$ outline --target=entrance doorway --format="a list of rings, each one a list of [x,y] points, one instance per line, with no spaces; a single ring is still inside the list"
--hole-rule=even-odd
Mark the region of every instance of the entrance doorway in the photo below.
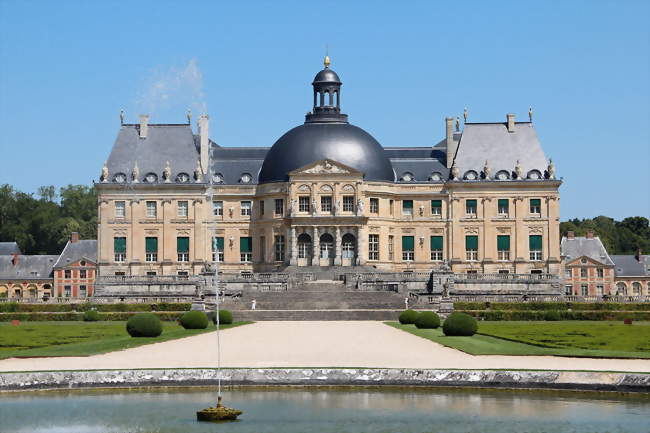
[[[324,233],[320,238],[320,266],[332,266],[334,261],[335,254],[334,245],[334,240],[332,236],[328,233]]]
[[[356,262],[356,240],[355,236],[347,232],[342,238],[342,266],[353,266]]]
[[[311,264],[312,254],[312,239],[307,233],[303,233],[298,236],[297,244],[298,248],[298,266],[307,266]]]

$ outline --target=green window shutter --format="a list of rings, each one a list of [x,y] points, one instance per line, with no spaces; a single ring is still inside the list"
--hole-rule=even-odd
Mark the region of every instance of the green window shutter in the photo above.
[[[222,237],[213,237],[212,247],[212,251],[223,251],[224,249],[224,238]]]
[[[497,238],[497,250],[500,251],[510,251],[510,236],[508,235],[498,235]]]
[[[145,241],[146,252],[149,253],[157,253],[158,251],[158,238],[156,237],[147,237]]]
[[[466,210],[472,209],[476,209],[477,207],[477,200],[473,199],[470,199],[466,200]]]
[[[529,250],[532,251],[541,251],[542,249],[542,236],[540,235],[530,235],[529,238]]]
[[[414,251],[414,237],[412,236],[402,236],[402,251]]]
[[[466,243],[465,241],[466,246],[466,250],[478,250],[478,236],[474,235],[466,235],[468,236],[465,236]]]
[[[411,200],[403,200],[403,209],[412,209],[413,207],[413,201]]]
[[[117,253],[126,253],[126,238],[124,237],[115,237],[114,240],[114,252]]]
[[[441,200],[431,200],[431,208],[441,208]]]
[[[431,236],[430,239],[430,246],[431,250],[442,250],[443,248],[443,237],[441,236]]]
[[[508,209],[509,207],[509,200],[507,199],[498,199],[498,207],[499,209],[503,208]]]
[[[530,203],[531,207],[534,206],[541,207],[541,199],[530,199]]]
[[[180,253],[188,253],[189,251],[189,237],[177,237],[177,252]]]
[[[250,237],[240,237],[240,252],[243,252],[247,253],[252,252],[252,238]]]

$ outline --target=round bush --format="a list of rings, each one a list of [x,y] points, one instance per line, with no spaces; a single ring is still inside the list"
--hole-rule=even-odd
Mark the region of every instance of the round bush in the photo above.
[[[560,319],[560,315],[558,311],[553,310],[549,310],[544,313],[544,320],[547,321],[559,321]]]
[[[219,323],[222,324],[232,324],[233,322],[233,316],[231,311],[219,309]],[[215,312],[211,312],[213,313],[210,313],[210,317],[214,324],[216,325],[216,316]]]
[[[154,313],[139,313],[129,318],[126,325],[127,332],[133,337],[156,337],[162,334],[162,325],[159,318]]]
[[[451,313],[443,323],[443,333],[447,336],[471,336],[475,334],[478,328],[477,322],[475,318],[465,313]]]
[[[183,328],[188,329],[203,329],[207,328],[208,324],[208,317],[203,311],[189,311],[183,314],[180,319],[180,323]]]
[[[400,314],[398,319],[401,324],[414,324],[419,314],[419,313],[413,310],[409,309],[410,310],[406,310]]]
[[[415,321],[415,326],[419,329],[434,329],[440,327],[440,320],[439,316],[435,313],[430,311],[426,311],[419,314]]]
[[[83,321],[90,322],[96,321],[100,321],[101,317],[98,311],[94,310],[89,310],[84,312],[83,317]]]

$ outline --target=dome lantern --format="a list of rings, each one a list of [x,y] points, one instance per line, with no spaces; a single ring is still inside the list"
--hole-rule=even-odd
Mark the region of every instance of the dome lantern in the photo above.
[[[312,83],[313,89],[313,108],[311,112],[306,115],[306,123],[317,122],[347,122],[347,115],[340,113],[340,89],[342,84],[336,72],[329,68],[330,64],[330,59],[327,55],[324,60],[324,69],[319,72],[315,77]]]

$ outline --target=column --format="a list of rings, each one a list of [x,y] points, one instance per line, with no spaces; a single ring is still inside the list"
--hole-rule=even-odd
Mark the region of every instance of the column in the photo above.
[[[290,229],[287,229],[287,240],[286,245],[288,249],[289,263],[294,266],[297,265],[297,242],[296,229],[293,225]]]
[[[319,236],[319,232],[317,227],[313,227],[313,234],[312,243],[313,247],[312,258],[312,265],[314,266],[318,266],[320,265]]]
[[[342,243],[340,227],[336,225],[335,230],[335,254],[334,265],[337,266],[341,266],[342,264],[342,250],[341,241]]]
[[[364,265],[366,261],[365,244],[365,240],[366,232],[362,226],[357,228],[357,259],[359,265]]]

